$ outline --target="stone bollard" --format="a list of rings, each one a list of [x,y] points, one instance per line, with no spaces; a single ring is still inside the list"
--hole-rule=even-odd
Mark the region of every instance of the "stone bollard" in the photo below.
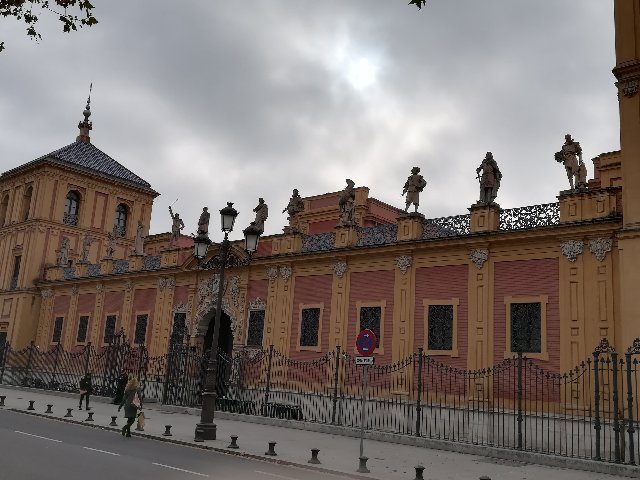
[[[165,432],[161,435],[166,436],[172,436],[171,431],[172,425],[165,425]]]
[[[28,410],[35,410],[34,405],[35,401],[31,401],[33,400],[29,401],[29,405],[27,409]]]
[[[90,411],[87,413],[88,415],[87,419],[84,420],[87,422],[92,422],[94,421],[93,416],[94,412]]]
[[[267,452],[265,452],[265,455],[273,456],[277,456],[276,452],[275,451],[275,446],[277,442],[273,441],[269,441],[271,442],[268,442],[269,447]]]
[[[312,448],[311,451],[311,457],[309,461],[308,459],[308,463],[313,464],[319,464],[321,463],[318,458],[318,454],[320,450],[316,448]]]
[[[51,404],[47,404],[47,411],[46,409],[45,414],[51,414],[53,413],[52,409],[53,405]]]
[[[359,466],[357,470],[357,472],[364,473],[370,473],[370,470],[367,468],[366,463],[368,459],[368,457],[364,456],[360,457],[359,458]]]
[[[240,448],[239,447],[237,443],[238,436],[236,435],[231,435],[230,438],[231,438],[231,442],[228,446],[227,448],[236,449]]]
[[[423,473],[425,469],[425,467],[421,465],[416,465],[415,468],[416,474],[414,480],[424,480]]]
[[[109,426],[117,426],[116,420],[117,416],[111,416],[111,424],[110,422]]]
[[[71,408],[67,408],[67,412],[64,416],[64,418],[73,417],[71,413],[73,409]]]
[[[5,405],[5,401],[6,397],[7,396],[4,395],[0,396],[0,406],[4,407]]]

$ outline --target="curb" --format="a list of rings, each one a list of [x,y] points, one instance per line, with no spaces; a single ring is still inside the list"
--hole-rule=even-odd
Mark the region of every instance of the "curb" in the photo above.
[[[204,450],[214,451],[215,452],[274,464],[299,468],[337,476],[344,476],[359,480],[375,480],[377,477],[359,475],[354,473],[345,472],[306,464],[302,464],[287,460],[277,459],[267,457],[260,455],[217,447],[175,439],[132,431],[131,434],[138,437]],[[51,420],[93,428],[107,431],[120,432],[120,428],[87,423],[82,421],[56,417],[36,412],[29,412],[14,408],[3,408],[5,410],[20,414],[29,415]]]

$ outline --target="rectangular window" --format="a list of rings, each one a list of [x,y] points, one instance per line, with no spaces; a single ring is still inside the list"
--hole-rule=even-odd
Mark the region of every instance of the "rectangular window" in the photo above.
[[[135,332],[134,337],[134,343],[140,345],[145,343],[146,339],[148,316],[147,314],[140,314],[142,315],[137,315],[136,320]]]
[[[107,315],[106,318],[103,343],[108,344],[112,342],[115,334],[117,317],[116,315]]]
[[[61,337],[63,325],[64,317],[56,317],[55,319],[53,332],[52,343],[58,343],[61,341]]]
[[[373,331],[376,337],[376,351],[379,351],[382,344],[381,334],[382,306],[361,306],[359,316],[359,330],[369,329]]]
[[[181,341],[188,333],[186,330],[186,313],[180,312],[174,314],[174,317],[172,333],[172,339]]]
[[[15,290],[17,287],[21,264],[21,255],[19,255],[15,257],[14,262],[13,274],[11,279],[10,286],[10,290]]]
[[[0,331],[0,361],[1,363],[3,359],[2,354],[4,348],[5,348],[7,341],[7,332],[5,331]]]
[[[541,331],[541,303],[536,302],[534,303],[511,303],[510,308],[511,336],[511,352],[536,353],[541,353],[542,338]]]
[[[454,308],[454,305],[434,305],[428,305],[428,315],[427,319],[428,325],[428,336],[427,349],[431,350],[448,351],[453,349]]]
[[[76,338],[77,343],[82,343],[86,342],[89,319],[89,316],[80,316],[79,319],[78,329],[77,336],[77,340]]]
[[[262,347],[265,315],[265,310],[251,310],[249,313],[248,327],[246,345],[256,347]]]
[[[319,343],[319,335],[321,311],[321,308],[303,308],[301,312],[300,337],[300,341],[299,345],[302,347],[317,347]]]

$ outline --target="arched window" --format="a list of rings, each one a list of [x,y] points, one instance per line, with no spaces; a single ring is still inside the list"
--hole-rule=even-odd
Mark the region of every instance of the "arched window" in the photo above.
[[[1,203],[0,204],[0,226],[3,226],[8,223],[8,219],[7,216],[8,210],[9,196],[7,193],[3,198]]]
[[[22,213],[22,220],[25,221],[29,218],[31,204],[32,198],[33,188],[34,187],[30,186],[26,188],[23,198]]]
[[[75,191],[69,191],[66,197],[65,207],[64,212],[63,219],[63,223],[69,225],[74,225],[74,226],[78,224],[78,216],[80,197],[79,193]]]
[[[124,204],[119,204],[116,209],[116,213],[114,225],[115,231],[119,237],[124,237],[126,233],[126,228],[128,213],[128,207]]]

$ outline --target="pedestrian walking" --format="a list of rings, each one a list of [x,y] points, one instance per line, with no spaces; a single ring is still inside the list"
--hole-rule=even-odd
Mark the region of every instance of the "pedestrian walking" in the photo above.
[[[116,392],[112,404],[119,405],[122,400],[124,393],[125,389],[129,379],[127,374],[123,372],[118,378],[117,383]]]
[[[138,388],[138,383],[137,379],[133,378],[128,381],[125,389],[123,397],[118,408],[119,412],[124,405],[125,413],[125,417],[127,421],[126,425],[122,428],[122,436],[131,437],[131,427],[135,421],[137,412],[142,407],[141,394]]]
[[[85,406],[86,410],[90,410],[89,404],[90,396],[93,392],[91,373],[87,372],[81,379],[79,383],[79,390],[80,394],[79,405],[79,410],[82,410],[82,402],[84,397],[85,402]]]

